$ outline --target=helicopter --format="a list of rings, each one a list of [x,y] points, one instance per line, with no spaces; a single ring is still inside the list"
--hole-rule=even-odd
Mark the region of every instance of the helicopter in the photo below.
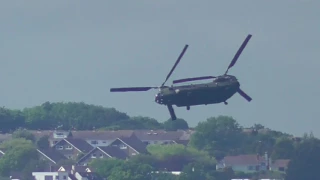
[[[236,92],[249,102],[253,99],[240,89],[240,84],[238,80],[235,76],[228,74],[229,69],[234,66],[243,50],[252,36],[251,34],[248,34],[246,38],[240,47],[223,75],[215,76],[205,76],[173,80],[173,84],[200,80],[213,79],[211,82],[195,84],[174,86],[166,86],[165,84],[178,64],[185,53],[189,45],[186,44],[175,63],[162,85],[158,87],[135,87],[113,88],[110,89],[110,92],[117,92],[140,91],[147,91],[151,89],[158,89],[159,91],[155,96],[155,102],[161,105],[167,106],[172,121],[177,119],[173,106],[174,105],[178,107],[186,107],[187,110],[190,110],[190,106],[203,105],[223,103],[227,105],[227,100],[231,98]]]

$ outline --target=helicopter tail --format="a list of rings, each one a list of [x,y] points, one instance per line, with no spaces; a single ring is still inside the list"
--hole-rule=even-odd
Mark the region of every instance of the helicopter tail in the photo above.
[[[167,107],[168,109],[172,120],[176,120],[177,119],[173,108],[172,105],[167,105]]]

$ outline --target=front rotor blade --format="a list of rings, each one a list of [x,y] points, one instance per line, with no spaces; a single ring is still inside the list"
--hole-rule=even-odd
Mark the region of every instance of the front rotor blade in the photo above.
[[[216,78],[213,76],[202,76],[204,77],[200,77],[188,78],[176,80],[173,81],[173,84],[185,82],[191,81],[202,80]]]
[[[186,44],[183,50],[178,58],[175,63],[173,67],[167,76],[165,81],[163,82],[162,86],[164,86],[164,85],[169,78],[176,67],[177,65],[180,61],[188,47],[188,45]]]
[[[237,92],[249,102],[253,99],[252,98],[246,94],[246,93],[239,88]]]
[[[243,50],[246,46],[248,42],[252,36],[253,35],[249,34],[244,41],[241,46],[238,50],[231,62],[228,67],[225,73],[226,75],[228,71],[231,67],[233,67],[237,60],[241,54]]]
[[[157,87],[129,87],[125,88],[112,88],[111,87],[110,92],[121,92],[136,91],[147,91],[151,89],[155,88]]]

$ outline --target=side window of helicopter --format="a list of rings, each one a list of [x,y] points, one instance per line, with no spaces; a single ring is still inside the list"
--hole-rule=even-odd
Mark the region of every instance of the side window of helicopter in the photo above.
[[[227,79],[223,78],[219,78],[214,81],[216,82],[223,82],[227,81]]]

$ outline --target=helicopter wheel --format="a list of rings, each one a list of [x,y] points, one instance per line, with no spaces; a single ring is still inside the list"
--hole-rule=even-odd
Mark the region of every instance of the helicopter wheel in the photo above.
[[[187,110],[190,110],[190,106],[187,106]]]
[[[228,105],[228,103],[226,102],[223,103],[226,105]]]

